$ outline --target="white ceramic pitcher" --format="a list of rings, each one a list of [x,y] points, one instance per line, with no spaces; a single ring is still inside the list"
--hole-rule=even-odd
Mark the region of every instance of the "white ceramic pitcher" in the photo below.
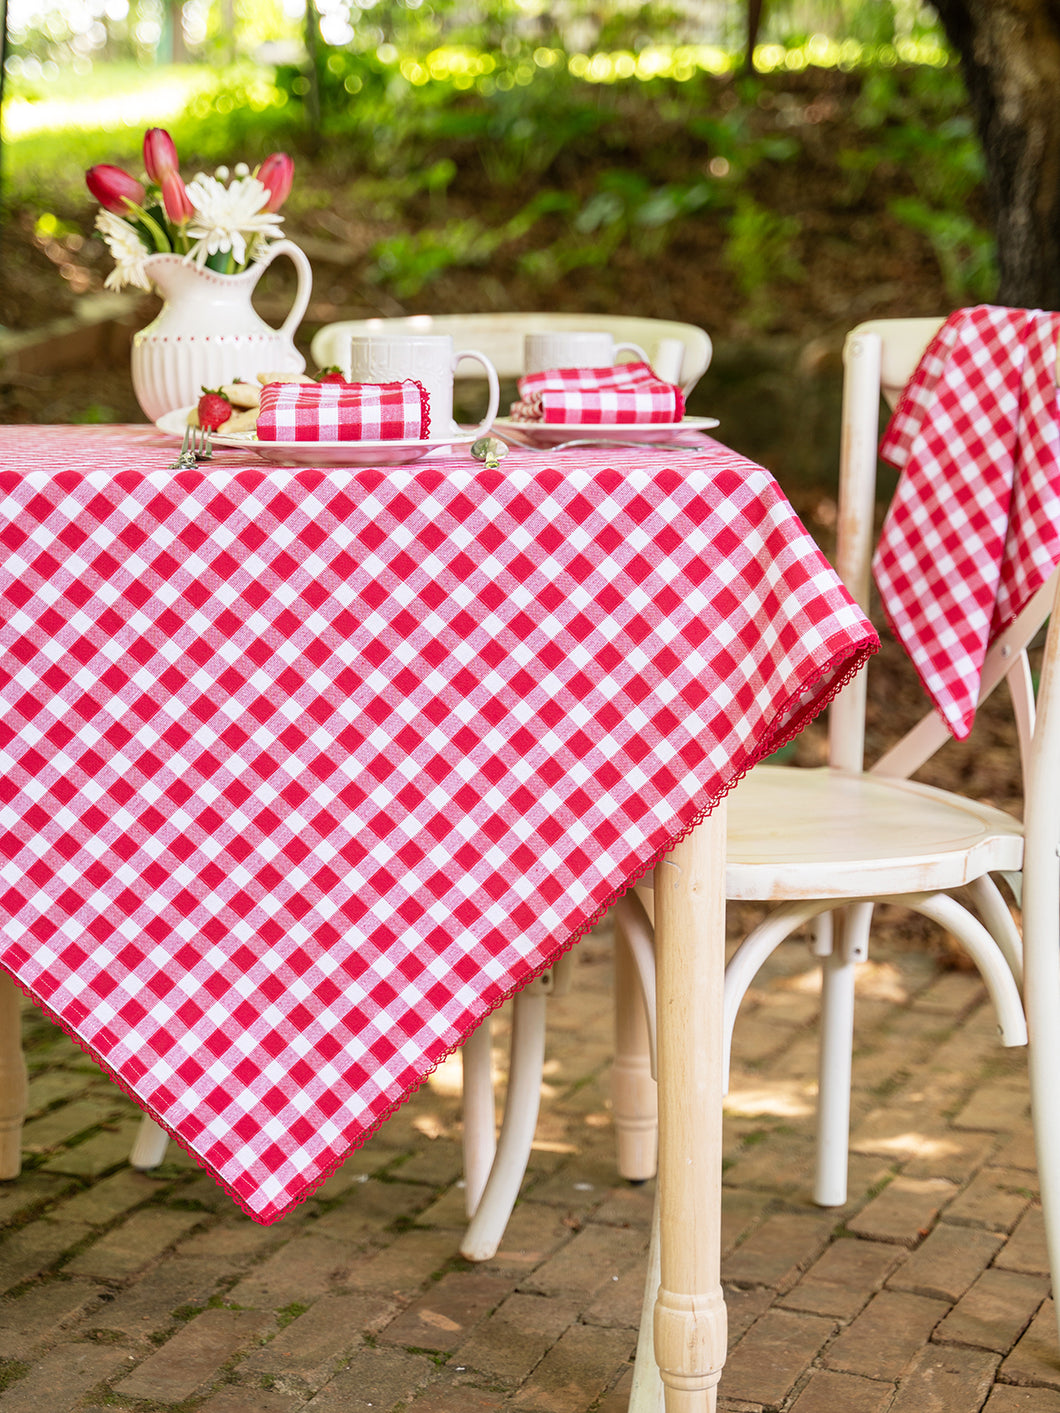
[[[144,414],[153,422],[168,411],[196,404],[203,387],[214,388],[237,379],[253,381],[260,371],[302,372],[306,361],[294,346],[293,336],[307,308],[312,285],[311,269],[306,255],[290,241],[280,240],[270,245],[264,258],[235,275],[221,274],[198,265],[177,254],[154,254],[143,261],[146,273],[165,301],[162,310],[147,327],[133,336],[131,362],[133,389]],[[260,276],[275,257],[282,254],[289,256],[297,269],[297,289],[292,307],[280,328],[269,326],[254,309],[250,299]]]

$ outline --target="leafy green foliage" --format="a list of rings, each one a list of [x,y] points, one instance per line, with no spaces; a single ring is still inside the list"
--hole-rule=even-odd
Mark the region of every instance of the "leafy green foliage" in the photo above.
[[[729,223],[729,237],[724,254],[724,260],[745,297],[748,321],[754,326],[763,326],[769,322],[770,289],[776,281],[797,281],[804,278],[804,271],[794,247],[802,227],[796,217],[777,215],[748,195],[740,194]]]
[[[654,39],[676,23],[664,6],[572,10],[598,51],[573,53],[571,35],[549,11],[532,17],[514,0],[469,9],[450,0],[419,6],[403,0],[377,0],[373,6],[347,8],[349,38],[342,44],[318,42],[314,64],[173,66],[146,73],[113,65],[109,83],[122,90],[143,89],[142,122],[90,116],[106,96],[102,68],[85,78],[85,126],[31,123],[5,146],[6,202],[52,224],[37,235],[57,241],[91,225],[82,172],[101,160],[139,170],[142,128],[159,123],[170,128],[188,172],[242,159],[253,165],[274,149],[312,156],[324,182],[296,184],[286,207],[293,223],[333,231],[358,210],[373,227],[360,271],[396,300],[414,300],[449,271],[480,268],[499,259],[548,298],[550,288],[580,269],[605,272],[632,258],[644,264],[678,246],[694,222],[709,221],[718,233],[718,260],[729,271],[750,327],[769,327],[778,286],[803,281],[806,231],[801,216],[814,193],[794,193],[784,170],[816,145],[832,177],[830,195],[855,212],[883,179],[896,194],[886,209],[933,249],[954,301],[989,298],[995,281],[993,247],[982,209],[982,162],[955,68],[895,62],[901,6],[848,4],[850,56],[872,45],[885,59],[859,72],[854,110],[862,139],[839,153],[827,147],[826,117],[808,117],[797,87],[734,74],[735,55],[708,55],[685,45],[652,50]],[[821,53],[820,34],[801,38],[788,26],[782,60],[793,73]],[[21,82],[13,96],[48,103],[49,84]],[[159,102],[173,84],[180,97],[166,110]],[[856,85],[838,83],[845,104]]]
[[[975,204],[985,174],[982,155],[956,70],[900,71],[886,69],[866,74],[856,107],[856,119],[866,135],[864,147],[840,153],[839,163],[848,176],[850,197],[855,200],[872,181],[889,181],[899,173],[913,189],[910,194],[896,197],[888,204],[892,215],[929,238],[950,296],[956,305],[991,299],[996,288],[995,242]]]

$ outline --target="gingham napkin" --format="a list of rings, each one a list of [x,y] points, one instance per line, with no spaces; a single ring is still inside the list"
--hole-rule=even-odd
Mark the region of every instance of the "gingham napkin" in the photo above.
[[[143,429],[0,427],[0,964],[260,1221],[272,1222],[306,1196],[503,1000],[542,971],[754,764],[796,732],[876,647],[876,636],[766,471],[715,443],[673,465],[641,450],[511,456],[496,470],[463,456],[408,468],[279,468],[247,463],[174,473],[171,445]]]
[[[414,380],[379,384],[335,383],[270,383],[262,388],[256,434],[261,441],[423,440],[428,436],[430,427],[428,395],[422,384]]]
[[[674,423],[681,421],[684,415],[684,397],[680,388],[659,379],[647,363],[633,362],[602,368],[569,368],[526,374],[518,382],[519,400],[511,405],[511,416],[516,420],[553,423],[593,424]]]
[[[903,473],[882,532],[873,567],[887,618],[911,657],[926,690],[956,738],[966,738],[973,723],[985,653],[992,638],[1015,618],[1060,561],[1060,432],[1056,378],[1056,356],[1060,314],[981,305],[952,314],[923,357],[888,426],[879,454]]]

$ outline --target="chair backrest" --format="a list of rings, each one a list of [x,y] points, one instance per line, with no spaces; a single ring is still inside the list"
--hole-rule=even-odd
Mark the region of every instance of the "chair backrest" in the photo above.
[[[475,349],[490,358],[501,378],[518,378],[523,372],[524,337],[528,332],[569,330],[604,331],[611,333],[616,342],[634,342],[644,349],[659,377],[680,385],[687,395],[708,368],[713,352],[710,336],[699,327],[687,323],[643,317],[594,314],[531,312],[527,313],[481,313],[450,315],[415,315],[396,318],[372,318],[342,321],[320,327],[311,342],[311,355],[318,367],[348,368],[349,337],[378,331],[452,334],[457,349]],[[459,365],[455,376],[481,376],[473,364]]]
[[[879,442],[881,400],[892,408],[944,319],[940,318],[879,319],[856,326],[848,335],[845,343],[836,570],[864,609],[868,610],[875,523],[877,452]],[[1007,682],[1013,705],[1025,780],[1028,776],[1036,711],[1027,648],[1051,612],[1060,580],[1058,571],[989,649],[982,672],[980,702],[1003,680]],[[829,719],[829,760],[834,766],[857,770],[863,767],[866,674],[861,672],[835,701]],[[949,738],[945,724],[933,709],[871,766],[873,773],[902,777],[913,775]]]

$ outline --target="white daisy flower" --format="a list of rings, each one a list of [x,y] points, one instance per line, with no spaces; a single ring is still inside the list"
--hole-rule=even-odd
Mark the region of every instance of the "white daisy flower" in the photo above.
[[[151,283],[144,267],[144,261],[150,253],[131,224],[115,214],[105,210],[97,212],[96,225],[115,260],[115,267],[106,278],[104,282],[105,287],[117,291],[129,284],[147,291],[151,289]]]
[[[270,193],[257,178],[250,176],[233,181],[227,188],[221,181],[208,177],[195,180],[187,186],[187,195],[195,211],[186,232],[195,242],[188,255],[202,265],[212,254],[229,251],[240,270],[247,262],[248,241],[256,253],[261,242],[282,236],[281,216],[263,209]]]

